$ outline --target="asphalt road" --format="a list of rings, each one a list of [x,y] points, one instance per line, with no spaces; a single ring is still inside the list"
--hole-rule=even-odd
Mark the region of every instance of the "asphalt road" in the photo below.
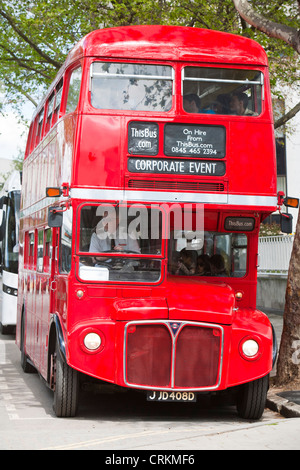
[[[61,450],[102,450],[100,461],[109,465],[117,455],[137,456],[139,451],[148,451],[149,454],[143,454],[138,463],[129,460],[121,463],[141,468],[152,458],[151,464],[158,465],[158,455],[172,455],[176,450],[180,456],[187,455],[194,456],[194,464],[191,456],[189,465],[200,463],[199,450],[236,449],[300,449],[300,418],[287,419],[266,407],[261,421],[244,421],[237,416],[235,407],[217,405],[204,396],[196,404],[150,403],[146,401],[144,394],[131,391],[126,393],[106,394],[83,392],[81,397],[78,417],[70,419],[60,419],[55,417],[52,408],[53,397],[37,374],[24,374],[20,365],[20,353],[14,341],[14,336],[0,336],[0,450],[38,449]]]

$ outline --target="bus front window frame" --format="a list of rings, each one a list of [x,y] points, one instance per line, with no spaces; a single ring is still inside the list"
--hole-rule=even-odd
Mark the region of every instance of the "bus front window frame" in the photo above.
[[[7,211],[6,215],[5,238],[4,251],[3,255],[4,265],[6,271],[18,274],[19,239],[19,215],[21,196],[21,191],[13,191],[8,194],[7,200],[8,202],[5,210]]]
[[[77,219],[78,229],[77,228],[76,254],[79,259],[77,274],[81,281],[120,283],[130,283],[157,284],[162,280],[162,261],[164,257],[163,228],[163,211],[157,207],[149,207],[138,205],[118,207],[105,203],[87,203],[80,206]],[[113,246],[100,249],[95,251],[95,243],[92,242],[92,238],[107,239],[115,239],[114,233],[119,229],[127,232],[127,239],[132,238],[131,244],[123,247]],[[103,226],[103,221],[107,222],[115,209],[121,214],[118,219],[117,225],[112,221],[111,231],[112,235],[103,235],[107,230],[107,225]],[[146,215],[148,222],[142,228],[144,215]],[[130,228],[134,227],[136,231],[131,238]],[[152,210],[157,211],[157,215],[153,215]],[[121,239],[121,234],[115,237]],[[89,239],[89,245],[86,244]]]

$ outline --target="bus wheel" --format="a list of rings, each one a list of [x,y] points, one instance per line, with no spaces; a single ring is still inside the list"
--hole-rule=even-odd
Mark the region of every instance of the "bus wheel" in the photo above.
[[[260,419],[264,411],[269,385],[269,375],[261,378],[245,384],[241,385],[238,393],[237,402],[237,408],[238,414],[241,418],[257,420]]]
[[[25,352],[25,321],[24,316],[23,314],[21,325],[21,348],[20,346],[21,352],[21,366],[24,372],[27,373],[35,373],[36,371],[35,367],[30,362],[28,357]]]
[[[76,416],[78,406],[79,392],[79,376],[78,372],[70,367],[62,358],[57,344],[56,342],[55,361],[55,372],[54,370],[55,377],[54,400],[53,409],[57,417],[72,417]]]

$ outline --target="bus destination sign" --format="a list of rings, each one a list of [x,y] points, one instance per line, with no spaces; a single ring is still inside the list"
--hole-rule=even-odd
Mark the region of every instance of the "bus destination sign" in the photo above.
[[[159,129],[157,123],[139,122],[130,122],[128,128],[128,150],[129,154],[140,155],[149,155],[153,156],[158,154]]]
[[[177,124],[168,124],[165,126],[164,141],[164,153],[168,156],[188,156],[210,158],[216,159],[225,157],[225,128],[222,126],[187,125]]]
[[[252,231],[255,227],[255,219],[252,217],[226,217],[224,226],[225,230],[230,231]]]
[[[199,176],[197,175],[214,176],[223,176],[226,170],[225,163],[221,161],[208,161],[200,160],[202,161],[182,159],[183,160],[175,159],[145,158],[128,158],[128,169],[130,172],[147,173],[172,174],[192,175]]]

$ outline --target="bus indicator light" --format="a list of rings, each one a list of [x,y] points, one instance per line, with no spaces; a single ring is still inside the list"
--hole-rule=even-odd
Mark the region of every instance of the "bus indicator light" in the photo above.
[[[60,188],[58,187],[47,187],[46,190],[46,197],[57,197],[61,196],[62,192]]]

